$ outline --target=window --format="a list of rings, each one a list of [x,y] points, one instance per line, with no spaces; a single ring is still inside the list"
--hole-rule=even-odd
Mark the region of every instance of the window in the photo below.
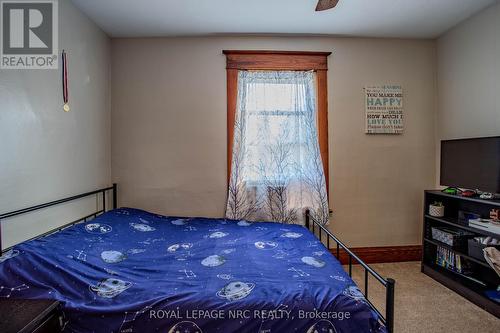
[[[308,142],[305,134],[301,127],[307,123],[307,111],[302,103],[302,97],[306,94],[307,84],[293,72],[266,72],[258,73],[254,72],[250,75],[258,78],[258,82],[253,83],[251,89],[246,92],[245,97],[246,112],[248,113],[246,133],[246,144],[248,156],[251,163],[247,164],[250,168],[243,175],[245,181],[252,184],[261,185],[266,181],[278,184],[286,179],[299,179],[299,166],[305,162],[303,152],[306,148]],[[265,176],[263,172],[264,166],[260,164],[266,164]]]
[[[326,53],[264,52],[225,51],[228,65],[228,202],[226,214],[230,218],[279,221],[286,223],[300,223],[303,210],[310,209],[317,219],[326,223],[328,219],[327,185],[328,181],[328,158],[326,86]]]

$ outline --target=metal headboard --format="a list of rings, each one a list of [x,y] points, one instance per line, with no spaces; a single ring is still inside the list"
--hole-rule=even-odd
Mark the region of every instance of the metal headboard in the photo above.
[[[57,205],[90,196],[102,194],[102,209],[97,208],[97,211],[76,220],[68,223],[39,235],[28,240],[36,239],[47,235],[75,224],[97,216],[107,211],[106,208],[106,192],[112,191],[112,205],[113,209],[117,209],[117,184],[115,183],[111,186],[107,187],[57,200],[10,212],[0,214],[0,254],[12,248],[10,247],[2,250],[1,231],[1,224],[2,220],[28,213],[45,208]]]

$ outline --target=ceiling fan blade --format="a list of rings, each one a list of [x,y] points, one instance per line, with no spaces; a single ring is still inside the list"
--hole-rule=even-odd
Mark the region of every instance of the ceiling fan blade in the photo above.
[[[340,0],[319,0],[318,2],[315,10],[318,11],[322,11],[333,8],[336,6],[339,1]]]

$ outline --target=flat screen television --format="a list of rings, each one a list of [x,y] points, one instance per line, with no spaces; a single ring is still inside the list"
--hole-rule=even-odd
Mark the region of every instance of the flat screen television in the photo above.
[[[500,193],[500,136],[496,137],[491,137],[449,140],[445,140],[441,141],[441,157],[440,182],[442,186],[450,186],[484,191],[494,193]]]

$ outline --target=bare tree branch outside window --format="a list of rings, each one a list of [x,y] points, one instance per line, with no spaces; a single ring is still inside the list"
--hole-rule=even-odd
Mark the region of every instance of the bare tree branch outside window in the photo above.
[[[226,213],[227,218],[260,221],[274,221],[284,223],[303,223],[304,210],[309,209],[314,218],[324,224],[328,223],[328,204],[326,186],[318,139],[314,76],[313,72],[273,72],[269,71],[253,72],[244,71],[239,73],[237,111],[235,123],[231,172]]]

